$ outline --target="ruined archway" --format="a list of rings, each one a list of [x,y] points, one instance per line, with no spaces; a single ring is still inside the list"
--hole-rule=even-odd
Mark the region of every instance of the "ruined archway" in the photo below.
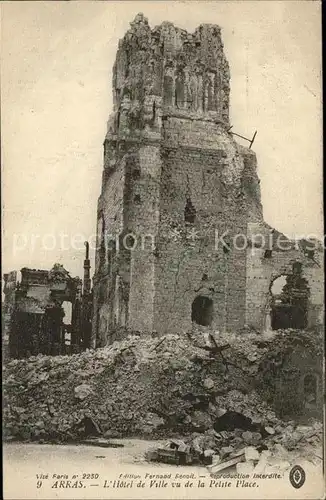
[[[272,283],[270,289],[272,297],[271,306],[271,324],[272,330],[286,329],[289,328],[292,321],[291,309],[289,305],[283,303],[281,298],[283,289],[286,283],[287,275],[281,275],[276,278]]]
[[[213,301],[209,297],[203,296],[197,296],[194,300],[192,304],[192,321],[199,325],[204,326],[210,326],[212,322],[213,318]]]
[[[292,273],[279,276],[273,280],[270,287],[271,297],[271,326],[273,330],[286,329],[296,329],[301,330],[307,327],[308,300],[310,293],[307,280],[302,277],[302,268],[300,263],[294,263],[292,269]]]

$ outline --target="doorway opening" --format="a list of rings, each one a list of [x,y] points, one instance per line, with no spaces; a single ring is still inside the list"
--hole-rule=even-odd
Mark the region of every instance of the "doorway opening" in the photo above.
[[[310,293],[307,280],[302,277],[302,270],[300,264],[294,262],[292,274],[280,276],[273,281],[270,288],[272,297],[271,326],[273,330],[286,329],[293,329],[302,330],[307,327],[308,305],[308,301]]]
[[[192,321],[198,324],[204,326],[210,326],[212,322],[213,318],[213,301],[209,298],[205,296],[199,296],[194,299],[192,306]]]

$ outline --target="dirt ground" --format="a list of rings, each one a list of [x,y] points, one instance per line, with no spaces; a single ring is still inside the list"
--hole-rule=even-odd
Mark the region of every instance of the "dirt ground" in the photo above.
[[[228,479],[228,475],[235,475],[236,471],[229,470],[223,474],[227,477],[212,478],[205,467],[187,466],[176,466],[146,462],[144,456],[145,451],[164,442],[137,440],[113,440],[125,446],[118,448],[105,448],[82,445],[55,445],[12,443],[4,443],[4,496],[5,500],[24,499],[47,499],[62,498],[76,499],[115,498],[120,499],[143,498],[284,498],[323,498],[321,470],[307,463],[301,463],[306,473],[306,482],[301,489],[294,489],[291,485],[287,473],[281,474],[281,478],[248,479],[234,478]]]
[[[148,441],[134,440],[111,441],[124,444],[124,448],[105,448],[82,445],[48,445],[17,443],[4,444],[4,498],[8,499],[31,498],[56,498],[56,494],[60,498],[77,498],[78,490],[67,488],[51,488],[60,475],[65,475],[71,479],[73,475],[78,475],[78,479],[82,479],[83,474],[99,474],[99,479],[85,479],[85,487],[82,492],[82,498],[110,498],[109,488],[103,493],[103,484],[105,480],[118,479],[121,474],[126,474],[144,477],[146,473],[150,472],[154,474],[170,474],[175,471],[189,475],[193,472],[196,477],[208,473],[204,467],[178,466],[178,467],[155,463],[148,464],[145,460],[144,455],[146,451],[165,441]],[[126,498],[126,488],[115,489],[118,498]],[[41,488],[37,488],[38,475],[49,475],[49,479],[43,479]],[[90,484],[101,484],[101,491],[96,487]],[[16,480],[19,474],[19,481]],[[57,477],[53,477],[55,473]]]

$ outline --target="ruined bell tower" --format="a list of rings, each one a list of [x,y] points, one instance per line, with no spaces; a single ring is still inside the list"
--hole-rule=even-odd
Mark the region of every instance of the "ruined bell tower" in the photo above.
[[[95,257],[93,343],[100,347],[113,339],[120,327],[142,332],[175,333],[187,332],[195,324],[220,330],[237,329],[244,325],[245,318],[246,250],[233,252],[231,246],[217,243],[220,235],[227,231],[226,242],[237,234],[246,233],[248,222],[262,222],[262,211],[255,155],[251,150],[237,144],[230,131],[229,110],[230,78],[229,67],[224,53],[220,27],[208,24],[201,25],[191,34],[167,21],[152,29],[143,15],[138,14],[119,45],[113,70],[113,112],[109,119],[104,144],[104,163],[101,192],[98,203],[97,220],[98,249]]]

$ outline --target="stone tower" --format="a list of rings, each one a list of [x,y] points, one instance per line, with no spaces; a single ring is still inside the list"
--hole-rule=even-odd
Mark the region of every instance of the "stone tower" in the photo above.
[[[229,110],[230,76],[219,26],[207,24],[201,25],[191,34],[166,21],[152,30],[143,14],[138,14],[119,45],[113,72],[113,96],[114,110],[109,120],[104,145],[104,164],[101,194],[98,201],[97,224],[98,245],[95,264],[94,293],[93,343],[100,347],[113,339],[120,326],[140,332],[177,333],[189,331],[194,323],[220,330],[239,329],[245,324],[246,280],[246,249],[233,251],[230,243],[236,234],[247,234],[247,222],[262,222],[259,182],[256,171],[256,156],[251,150],[237,144],[230,131]],[[225,245],[217,240],[226,230]]]

